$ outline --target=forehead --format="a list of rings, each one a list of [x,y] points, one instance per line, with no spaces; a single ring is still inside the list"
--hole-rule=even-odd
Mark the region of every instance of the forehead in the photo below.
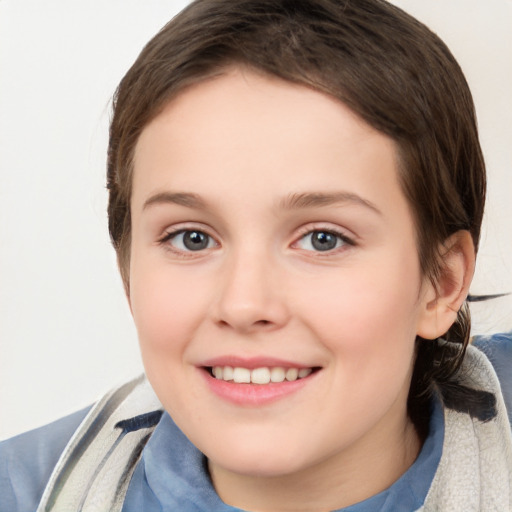
[[[137,143],[134,160],[133,206],[140,205],[149,195],[168,190],[197,192],[208,195],[218,188],[242,193],[270,200],[295,192],[332,190],[342,188],[359,196],[373,195],[384,187],[393,195],[401,195],[398,179],[395,143],[388,137],[371,127],[338,100],[310,88],[242,69],[231,69],[223,75],[191,86],[176,97],[145,127]]]

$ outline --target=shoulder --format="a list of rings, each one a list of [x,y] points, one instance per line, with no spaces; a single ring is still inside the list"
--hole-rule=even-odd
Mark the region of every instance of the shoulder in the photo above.
[[[499,379],[509,418],[512,425],[512,332],[481,336],[475,336],[473,339],[473,345],[485,354],[492,364]]]
[[[43,427],[25,433],[4,441],[0,442],[0,512],[31,512],[35,510],[53,469],[66,445],[73,434],[88,412],[89,407]]]

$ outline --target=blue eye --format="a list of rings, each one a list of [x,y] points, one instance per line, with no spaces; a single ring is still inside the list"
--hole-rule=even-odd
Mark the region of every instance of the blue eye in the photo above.
[[[340,234],[331,231],[315,230],[306,234],[299,240],[297,244],[301,249],[310,251],[325,252],[333,250],[350,243],[350,241]]]
[[[176,232],[168,234],[163,241],[168,242],[177,250],[186,252],[191,251],[199,251],[216,246],[214,240],[207,234],[198,230],[181,230]]]

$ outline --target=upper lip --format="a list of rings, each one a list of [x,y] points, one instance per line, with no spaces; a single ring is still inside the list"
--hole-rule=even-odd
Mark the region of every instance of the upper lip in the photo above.
[[[260,357],[243,357],[232,355],[213,357],[202,362],[197,366],[204,367],[227,366],[253,369],[265,367],[302,368],[312,368],[317,365],[305,364],[283,359],[264,356]]]

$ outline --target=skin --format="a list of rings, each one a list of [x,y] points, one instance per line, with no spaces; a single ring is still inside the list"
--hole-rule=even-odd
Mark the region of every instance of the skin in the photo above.
[[[241,69],[231,69],[219,77],[191,86],[175,98],[144,128],[135,150],[129,300],[138,333],[146,374],[164,406],[189,439],[208,457],[208,466],[216,490],[225,502],[251,511],[332,510],[361,501],[387,488],[412,464],[420,450],[420,441],[406,413],[416,334],[436,335],[453,321],[453,304],[443,305],[429,281],[421,276],[412,214],[398,182],[396,147],[391,139],[373,129],[341,103],[317,91]],[[297,392],[263,406],[245,406],[224,400],[209,389],[201,365],[208,359],[224,356],[281,358],[308,367],[319,368]],[[207,248],[196,251],[187,250],[181,233],[169,239],[169,232],[187,229],[207,233]],[[312,231],[341,233],[333,250],[319,251],[310,243]],[[465,256],[454,256],[455,268],[467,266]],[[461,285],[444,292],[460,297]]]

